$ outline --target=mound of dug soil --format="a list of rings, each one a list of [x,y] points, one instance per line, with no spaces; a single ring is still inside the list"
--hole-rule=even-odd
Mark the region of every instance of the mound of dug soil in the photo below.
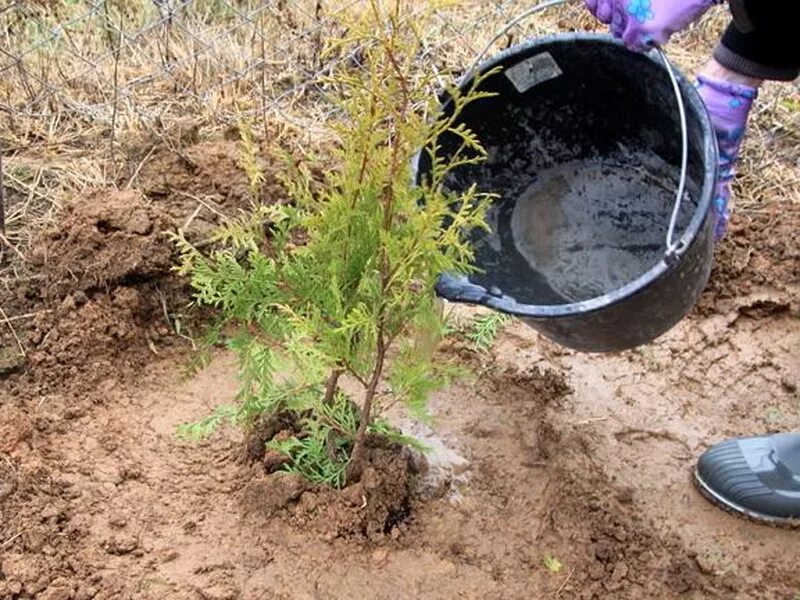
[[[800,208],[792,205],[772,206],[767,210],[751,215],[734,214],[727,236],[719,245],[716,251],[715,262],[709,283],[695,309],[696,313],[704,316],[740,308],[749,296],[768,291],[777,310],[762,311],[754,317],[759,318],[786,310],[800,311],[800,229],[796,226],[800,219]]]
[[[234,139],[198,141],[177,152],[173,148],[163,147],[157,149],[145,159],[136,179],[136,184],[144,196],[164,210],[176,226],[183,227],[188,238],[193,241],[203,239],[218,225],[220,215],[233,216],[240,210],[249,208],[254,202],[274,203],[284,201],[287,197],[287,193],[274,177],[274,166],[263,157],[267,154],[261,150],[256,160],[258,167],[265,178],[260,185],[260,197],[256,197],[247,175],[241,164],[242,150],[239,142]]]
[[[144,283],[166,275],[171,267],[171,250],[164,233],[169,227],[169,222],[158,209],[146,203],[140,194],[132,190],[122,191],[98,190],[69,205],[57,225],[44,232],[33,246],[30,260],[37,266],[45,279],[43,295],[46,299],[62,298],[67,294],[90,293]]]
[[[280,471],[264,473],[263,463],[257,466],[255,475],[245,487],[242,496],[243,511],[246,515],[263,518],[282,517],[297,526],[315,531],[325,539],[357,537],[380,538],[386,534],[397,535],[393,532],[409,514],[413,469],[408,450],[398,445],[386,443],[378,439],[371,439],[366,456],[366,465],[360,481],[338,490],[311,484],[298,476]]]
[[[358,537],[375,538],[388,534],[408,516],[414,476],[418,475],[425,458],[415,455],[407,448],[377,436],[367,437],[364,470],[360,479],[339,490],[313,484],[296,475],[285,472],[282,468],[290,459],[285,455],[266,446],[271,440],[286,439],[293,435],[302,435],[303,427],[297,414],[285,411],[260,422],[246,435],[239,461],[254,467],[254,477],[246,484],[242,499],[244,513],[268,519],[274,516],[284,516],[296,526],[316,531],[324,538]]]
[[[248,179],[238,162],[241,152],[237,141],[206,141],[196,143],[183,149],[180,153],[166,147],[155,151],[150,159],[144,164],[137,177],[138,186],[146,196],[154,200],[180,198],[191,203],[192,196],[199,196],[213,201],[218,204],[243,208],[253,200]],[[267,168],[265,164],[260,164],[261,169]]]
[[[37,386],[28,392],[44,393],[69,379],[79,387],[93,386],[100,379],[118,373],[125,373],[142,365],[144,356],[159,353],[158,347],[170,339],[168,311],[181,295],[180,284],[171,278],[172,247],[164,232],[171,226],[166,216],[134,191],[96,190],[68,206],[58,224],[41,233],[33,245],[29,259],[37,271],[36,280],[20,287],[15,305],[36,315],[21,332],[27,351],[28,375]]]

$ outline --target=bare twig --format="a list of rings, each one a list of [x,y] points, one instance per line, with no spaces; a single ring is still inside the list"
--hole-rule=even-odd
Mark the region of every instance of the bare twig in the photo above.
[[[2,547],[4,549],[8,547],[17,539],[22,536],[23,532],[21,531],[16,534],[7,540],[3,542]]]
[[[266,54],[266,38],[264,30],[264,22],[267,16],[262,14],[259,18],[259,25],[261,29],[260,42],[260,50],[262,63],[260,69],[260,84],[262,123],[264,130],[264,141],[269,140],[267,113],[267,100],[266,87],[267,73],[266,69],[267,65]]]
[[[558,589],[555,594],[555,596],[559,596],[567,584],[569,582],[575,571],[575,568],[573,568],[563,581]]]
[[[123,11],[120,11],[120,16],[119,27],[117,33],[117,42],[114,51],[113,86],[112,114],[111,117],[111,131],[109,143],[110,145],[110,155],[112,167],[116,166],[115,147],[115,141],[116,125],[118,109],[119,84],[118,80],[119,76],[119,66],[121,50],[123,39]]]
[[[320,25],[315,36],[313,53],[314,51],[314,61],[316,64],[316,68],[322,68],[323,64],[322,50],[323,50],[322,34],[323,34],[321,23],[323,8],[322,0],[316,0],[314,16],[318,25]]]
[[[23,262],[27,262],[24,256],[8,239],[4,234],[0,233],[0,241],[17,255]]]
[[[11,323],[2,307],[0,305],[0,316],[7,325],[11,332],[20,350],[22,356],[25,357],[27,356],[25,349],[12,324]]]
[[[203,208],[202,204],[198,202],[197,206],[193,212],[187,219],[184,224],[182,228],[185,232]]]
[[[218,209],[214,207],[210,201],[193,194],[179,190],[178,189],[177,193],[182,196],[189,198],[197,202],[210,211],[222,219],[226,221],[229,217]]]
[[[125,186],[125,189],[130,189],[133,183],[136,179],[141,171],[143,167],[153,154],[158,146],[154,144],[150,149],[143,159],[139,162],[130,178]]]
[[[41,311],[8,317],[5,320],[7,323],[29,319],[35,318],[40,315],[48,314],[52,312],[52,310],[43,310]]]

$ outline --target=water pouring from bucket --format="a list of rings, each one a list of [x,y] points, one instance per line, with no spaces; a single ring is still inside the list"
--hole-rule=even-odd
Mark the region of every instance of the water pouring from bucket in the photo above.
[[[437,284],[437,293],[448,301],[480,304],[518,317],[557,343],[583,351],[618,351],[647,343],[668,330],[689,312],[707,281],[712,263],[713,240],[710,208],[717,163],[715,135],[701,100],[693,88],[657,51],[646,55],[631,52],[608,35],[582,33],[551,36],[512,47],[472,70],[459,87],[466,90],[477,75],[495,71],[480,82],[480,89],[494,96],[471,105],[458,120],[476,133],[488,153],[486,161],[456,170],[446,184],[457,192],[473,186],[498,196],[488,215],[489,230],[474,231],[471,238],[478,272],[469,275],[443,274]],[[455,153],[460,145],[453,135],[440,138],[439,154]],[[430,170],[430,153],[421,154],[416,175],[421,181]],[[446,100],[442,110],[452,110]]]

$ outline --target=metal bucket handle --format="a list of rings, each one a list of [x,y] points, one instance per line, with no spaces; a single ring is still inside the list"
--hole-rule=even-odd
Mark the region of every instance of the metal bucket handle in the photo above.
[[[664,52],[661,48],[654,46],[663,63],[674,90],[679,113],[682,141],[681,172],[675,200],[666,235],[666,245],[665,258],[669,261],[677,254],[684,250],[685,244],[683,240],[674,241],[674,236],[681,205],[685,194],[688,166],[688,130],[687,119],[684,101],[676,75]],[[494,44],[519,23],[542,10],[568,2],[570,0],[546,0],[526,11],[510,21],[494,36],[477,56],[464,78],[470,78],[480,62]]]

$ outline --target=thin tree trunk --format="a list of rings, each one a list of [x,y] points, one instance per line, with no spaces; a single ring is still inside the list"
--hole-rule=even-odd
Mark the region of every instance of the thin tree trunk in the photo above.
[[[328,405],[332,405],[338,386],[338,380],[342,373],[342,369],[334,369],[331,373],[326,383],[324,398],[324,404]]]
[[[386,352],[383,329],[381,325],[378,333],[376,362],[366,391],[358,429],[355,437],[355,441],[347,471],[347,482],[353,482],[359,480],[363,472],[365,456],[366,435],[367,429],[371,422],[372,405],[382,373]]]
[[[326,383],[325,392],[323,400],[324,404],[329,406],[332,405],[338,388],[338,380],[343,372],[342,369],[334,369],[330,374]],[[335,430],[331,429],[325,441],[326,451],[332,462],[336,462],[335,441],[336,434]]]

